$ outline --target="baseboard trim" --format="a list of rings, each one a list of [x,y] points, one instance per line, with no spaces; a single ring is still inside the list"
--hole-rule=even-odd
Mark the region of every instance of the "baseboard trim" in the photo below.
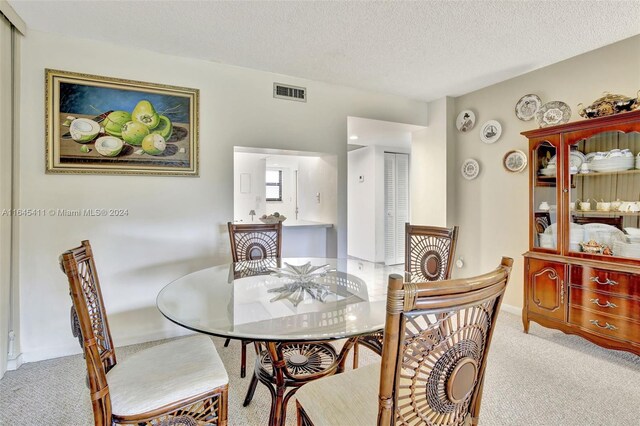
[[[77,341],[72,344],[56,347],[42,348],[32,351],[25,351],[20,355],[21,359],[20,364],[33,362],[80,354],[82,351]],[[120,347],[166,339],[196,334],[193,331],[176,327],[175,329],[169,330],[156,331],[134,336],[130,336],[118,339],[114,337],[114,344],[116,348]]]
[[[13,371],[18,369],[23,363],[23,354],[20,354],[14,358],[8,360],[7,363],[7,371]]]
[[[520,316],[522,312],[522,308],[511,305],[506,304],[502,302],[501,309],[501,310],[506,312],[509,313]]]

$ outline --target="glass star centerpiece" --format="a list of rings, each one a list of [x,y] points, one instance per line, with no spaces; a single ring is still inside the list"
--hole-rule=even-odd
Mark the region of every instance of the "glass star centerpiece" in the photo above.
[[[336,294],[328,285],[317,282],[318,279],[323,277],[336,270],[327,265],[313,266],[310,262],[300,265],[291,265],[285,262],[283,268],[269,268],[271,275],[286,279],[290,281],[279,287],[268,290],[271,293],[280,293],[269,301],[273,302],[284,299],[290,300],[295,307],[308,296],[324,303],[327,296],[331,294]]]

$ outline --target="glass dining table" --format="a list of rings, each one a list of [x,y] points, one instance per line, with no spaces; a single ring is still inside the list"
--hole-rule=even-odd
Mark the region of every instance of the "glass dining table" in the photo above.
[[[161,290],[157,297],[157,306],[161,313],[171,321],[190,330],[221,337],[255,341],[258,354],[254,373],[245,402],[245,406],[250,402],[258,380],[269,388],[272,398],[269,425],[284,425],[287,402],[299,387],[311,380],[340,372],[344,369],[345,359],[357,336],[381,331],[384,327],[388,276],[393,273],[403,274],[404,265],[388,266],[355,259],[317,258],[273,258],[221,265],[193,272],[170,283]],[[339,339],[348,339],[339,352],[328,342]]]

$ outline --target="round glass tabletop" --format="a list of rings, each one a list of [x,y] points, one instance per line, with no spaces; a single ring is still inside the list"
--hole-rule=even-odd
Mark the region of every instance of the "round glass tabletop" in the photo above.
[[[191,273],[174,281],[163,288],[157,298],[157,307],[166,318],[179,325],[199,332],[225,337],[264,341],[306,341],[340,339],[381,330],[384,326],[386,311],[386,297],[388,277],[391,273],[403,274],[403,265],[386,266],[360,260],[323,258],[284,258],[241,262],[217,266]]]

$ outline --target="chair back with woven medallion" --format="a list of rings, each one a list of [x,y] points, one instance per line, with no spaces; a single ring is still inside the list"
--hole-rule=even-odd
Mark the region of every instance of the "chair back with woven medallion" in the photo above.
[[[492,272],[472,278],[443,281],[436,286],[429,282],[419,283],[405,283],[400,275],[391,275],[389,281],[379,397],[378,425],[466,425],[477,424],[488,352],[498,313],[509,277],[513,260],[509,258],[503,258],[501,264]]]
[[[237,262],[251,260],[258,260],[270,258],[277,258],[281,257],[282,243],[282,224],[279,222],[275,224],[234,224],[229,221],[228,225],[233,262]]]
[[[411,273],[411,282],[438,281],[450,278],[457,240],[458,227],[448,228],[412,225],[405,223],[405,271]]]
[[[89,241],[82,241],[81,246],[67,251],[60,256],[61,268],[68,278],[70,293],[73,304],[71,310],[71,325],[74,336],[78,337],[84,352],[88,373],[88,380],[96,425],[111,425],[111,403],[105,374],[116,364],[116,357],[105,310],[91,247]]]

